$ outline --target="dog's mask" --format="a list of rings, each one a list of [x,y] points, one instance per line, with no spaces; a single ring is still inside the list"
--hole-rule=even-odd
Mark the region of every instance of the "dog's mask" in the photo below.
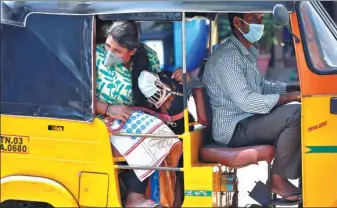
[[[169,115],[174,115],[179,113],[183,111],[183,86],[176,81],[171,78],[172,73],[168,72],[161,72],[157,74],[152,73],[147,71],[142,71],[138,79],[138,83],[140,90],[148,100],[148,102],[154,105],[157,109],[160,108],[162,109],[164,107],[167,111]]]

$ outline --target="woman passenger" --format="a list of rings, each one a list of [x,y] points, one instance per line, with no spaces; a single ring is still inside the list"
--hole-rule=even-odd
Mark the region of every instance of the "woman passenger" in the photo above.
[[[105,44],[96,45],[96,62],[97,76],[96,99],[97,112],[101,118],[108,117],[114,120],[112,126],[117,127],[124,123],[124,127],[119,131],[125,133],[159,134],[168,133],[172,135],[172,131],[160,120],[155,117],[146,114],[140,111],[132,111],[130,106],[143,107],[148,107],[148,103],[138,86],[138,78],[141,71],[146,70],[153,72],[160,72],[159,61],[156,52],[140,42],[140,37],[136,23],[132,21],[119,21],[113,23],[108,30]],[[115,148],[122,154],[129,165],[146,166],[158,167],[164,163],[170,166],[176,166],[181,154],[181,142],[176,138],[159,138],[128,136],[111,136],[110,139]],[[126,181],[129,193],[128,194],[125,207],[155,207],[157,205],[154,201],[145,199],[145,194],[150,175],[158,172],[147,170],[135,170],[130,172]],[[164,197],[160,199],[161,205],[172,206],[173,201]],[[160,191],[165,190],[161,186]],[[173,154],[169,154],[175,151],[177,151]]]

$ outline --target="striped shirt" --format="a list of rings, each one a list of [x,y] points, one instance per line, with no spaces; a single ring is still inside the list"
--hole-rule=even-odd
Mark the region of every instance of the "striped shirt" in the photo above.
[[[268,114],[275,106],[279,99],[279,94],[286,93],[286,83],[278,82],[272,82],[265,80],[258,70],[256,59],[259,55],[258,49],[252,47],[248,49],[234,36],[231,36],[222,43],[212,54],[206,64],[202,82],[203,81],[206,86],[213,112],[213,137],[216,142],[226,145],[230,142],[236,126],[238,122],[255,114]]]

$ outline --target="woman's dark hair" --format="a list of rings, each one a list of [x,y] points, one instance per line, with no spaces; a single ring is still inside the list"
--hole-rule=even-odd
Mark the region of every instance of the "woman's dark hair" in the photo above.
[[[115,21],[112,25],[108,30],[107,36],[111,36],[119,45],[130,50],[137,49],[135,53],[131,58],[132,64],[132,70],[131,74],[132,80],[132,86],[134,102],[135,106],[143,107],[147,106],[147,100],[140,90],[138,86],[138,78],[142,70],[149,70],[150,66],[149,59],[146,50],[144,46],[140,41],[140,36],[137,25],[134,21]]]
[[[106,41],[107,31],[109,27],[110,27],[113,22],[111,21],[104,21],[97,17],[96,18],[96,44],[104,44]]]

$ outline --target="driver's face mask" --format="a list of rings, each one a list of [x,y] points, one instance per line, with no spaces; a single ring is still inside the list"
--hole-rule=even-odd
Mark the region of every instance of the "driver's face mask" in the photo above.
[[[140,90],[148,100],[151,104],[156,105],[154,106],[158,109],[169,97],[169,96],[173,95],[184,96],[180,93],[176,92],[173,91],[164,84],[161,81],[158,75],[147,71],[142,71],[138,79],[138,83]]]
[[[243,35],[247,41],[248,40],[250,43],[254,43],[260,40],[262,37],[264,33],[264,24],[256,24],[252,23],[250,24],[245,21],[241,18],[239,19],[249,26],[249,31],[248,33],[244,33],[239,27],[238,29]]]

